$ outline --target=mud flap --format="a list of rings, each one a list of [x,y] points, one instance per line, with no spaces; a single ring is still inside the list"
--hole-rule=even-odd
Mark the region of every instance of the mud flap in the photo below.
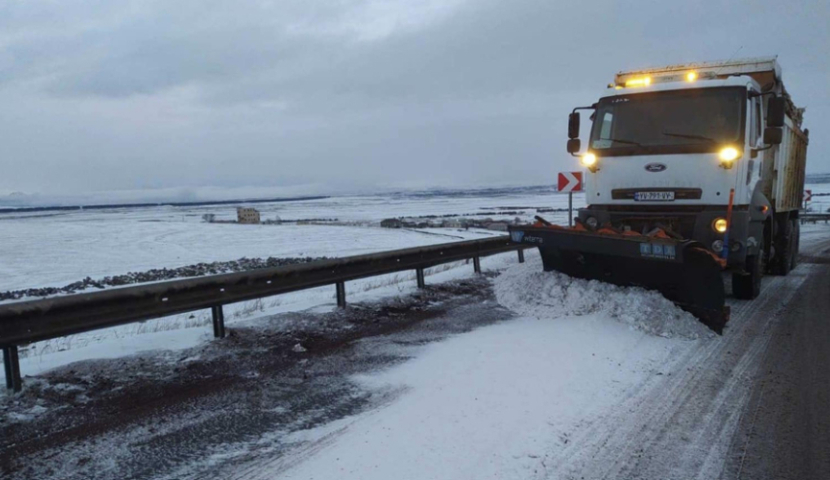
[[[511,236],[514,242],[534,244],[538,246],[546,271],[559,271],[573,277],[597,280],[622,286],[635,286],[658,291],[683,309],[689,312],[720,335],[729,318],[729,307],[725,306],[725,290],[721,275],[722,267],[717,258],[706,250],[701,244],[693,241],[641,236],[612,236],[559,228],[529,227],[522,229],[511,229]]]

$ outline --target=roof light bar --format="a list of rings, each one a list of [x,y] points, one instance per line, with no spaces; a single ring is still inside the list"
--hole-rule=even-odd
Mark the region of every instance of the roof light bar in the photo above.
[[[641,78],[635,78],[625,81],[625,87],[628,88],[632,87],[649,86],[651,83],[651,77],[643,77]]]
[[[618,76],[617,83],[613,84],[613,88],[618,88],[647,87],[654,84],[685,81],[686,82],[693,82],[705,79],[716,79],[718,74],[714,71],[703,71],[691,70],[684,72],[668,72],[663,74],[643,76],[642,75]]]

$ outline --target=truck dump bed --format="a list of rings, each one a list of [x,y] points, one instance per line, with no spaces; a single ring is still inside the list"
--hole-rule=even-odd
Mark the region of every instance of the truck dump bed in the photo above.
[[[770,179],[763,187],[764,194],[774,203],[776,213],[797,210],[801,207],[804,186],[808,137],[796,126],[791,118],[787,117],[783,129],[782,143],[778,146],[764,152],[764,158],[763,167],[766,171],[762,178]]]

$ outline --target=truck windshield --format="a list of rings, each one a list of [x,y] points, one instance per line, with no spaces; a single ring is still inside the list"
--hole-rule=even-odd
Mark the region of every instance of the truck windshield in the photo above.
[[[746,92],[740,88],[703,88],[697,89],[644,93],[607,97],[600,100],[594,119],[589,148],[603,156],[678,153],[690,153],[716,151],[724,144],[742,143]]]

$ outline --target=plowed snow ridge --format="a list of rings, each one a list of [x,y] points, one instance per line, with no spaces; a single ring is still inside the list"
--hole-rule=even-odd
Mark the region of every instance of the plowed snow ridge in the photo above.
[[[682,310],[657,292],[634,287],[621,287],[592,280],[577,279],[558,272],[542,272],[541,258],[528,258],[528,263],[511,266],[495,280],[495,292],[499,303],[521,315],[544,319],[551,319],[600,313],[649,334],[670,338],[698,339],[715,335],[691,314]]]

